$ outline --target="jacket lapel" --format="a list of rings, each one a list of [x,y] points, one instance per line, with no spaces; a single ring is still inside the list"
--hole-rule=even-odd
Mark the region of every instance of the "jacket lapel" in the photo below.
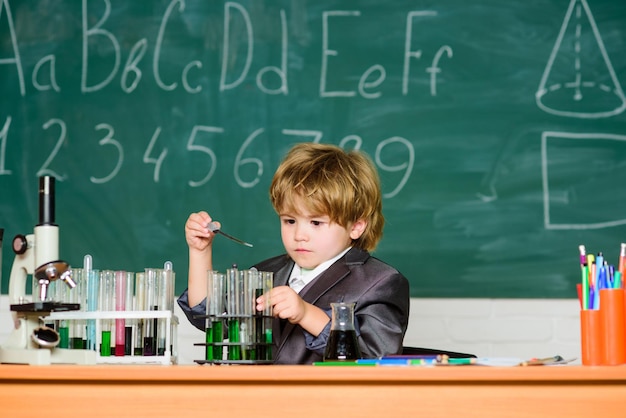
[[[316,278],[301,290],[300,295],[303,300],[309,303],[314,304],[320,297],[326,293],[339,282],[345,278],[350,272],[350,270],[345,263],[345,260],[342,258],[330,266],[327,270],[323,272]]]
[[[290,275],[294,265],[294,261],[287,257],[287,263],[274,273],[273,284],[274,288],[275,287],[283,285],[287,285],[288,281]]]
[[[290,258],[286,257],[288,261],[287,263],[274,273],[273,284],[274,287],[285,285],[287,285],[289,277],[295,263]],[[284,343],[286,335],[284,329],[286,324],[290,324],[286,319],[275,318],[272,322],[272,332],[275,339],[277,335],[280,336],[280,341],[277,341],[277,346],[276,353],[274,353],[274,358],[281,349]]]

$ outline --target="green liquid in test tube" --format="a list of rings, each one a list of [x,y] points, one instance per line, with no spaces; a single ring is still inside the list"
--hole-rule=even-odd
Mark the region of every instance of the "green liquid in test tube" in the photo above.
[[[271,360],[272,358],[272,339],[273,341],[272,333],[271,324],[267,330],[266,328],[265,334],[266,338],[265,342],[268,344],[266,350],[266,355],[265,359],[267,360]]]
[[[213,340],[212,329],[210,326],[206,326],[205,329],[205,344],[206,342],[205,351],[205,358],[208,362],[213,360]],[[209,321],[207,318],[207,323],[209,323]]]
[[[111,332],[109,331],[102,331],[101,335],[102,337],[100,349],[100,355],[104,357],[106,356],[107,357],[111,355]]]
[[[86,347],[86,340],[84,340],[81,338],[70,338],[70,345],[72,349],[85,349]]]
[[[223,326],[221,320],[217,320],[212,322],[211,332],[212,334],[212,343],[219,343],[223,342]],[[220,345],[213,345],[212,350],[212,354],[213,360],[222,360],[223,356],[223,347]]]
[[[64,320],[62,320],[58,330],[60,339],[59,342],[59,348],[69,348],[69,332],[68,321]]]
[[[240,340],[239,321],[238,319],[231,318],[228,322],[228,333],[229,339],[228,360],[241,360],[241,348],[239,344]]]

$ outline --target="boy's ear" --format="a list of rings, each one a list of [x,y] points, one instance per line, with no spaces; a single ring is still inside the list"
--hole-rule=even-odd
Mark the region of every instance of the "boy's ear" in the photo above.
[[[362,219],[360,219],[355,222],[351,227],[350,231],[350,235],[351,239],[355,240],[359,238],[364,232],[367,225],[366,221]]]

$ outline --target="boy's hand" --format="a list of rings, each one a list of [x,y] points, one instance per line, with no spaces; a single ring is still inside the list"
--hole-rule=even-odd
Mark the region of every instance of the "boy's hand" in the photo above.
[[[271,304],[273,316],[285,319],[287,319],[290,323],[297,324],[302,320],[305,315],[307,303],[292,289],[288,286],[279,286],[272,289],[267,293],[257,298],[257,310],[260,311],[264,310],[266,306],[266,301]]]
[[[191,214],[188,218],[185,225],[185,235],[187,244],[191,250],[203,251],[207,249],[211,244],[215,235],[214,233],[209,230],[207,226],[212,220],[212,219],[208,213],[204,211],[199,211],[201,212]],[[219,227],[219,223],[215,222]]]
[[[256,299],[257,305],[256,309],[260,311],[264,310],[267,304],[271,305],[275,317],[286,319],[293,324],[297,324],[312,335],[317,336],[321,333],[330,320],[329,316],[320,308],[305,301],[292,289],[288,286],[278,286]]]

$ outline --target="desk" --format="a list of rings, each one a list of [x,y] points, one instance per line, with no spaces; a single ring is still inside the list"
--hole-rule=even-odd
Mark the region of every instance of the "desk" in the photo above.
[[[122,417],[126,416],[173,417],[197,416],[206,417],[301,417],[305,416],[328,417],[481,417],[569,417],[626,417],[626,367],[543,366],[502,368],[473,366],[428,367],[262,366],[231,366],[187,365],[183,366],[111,365],[82,366],[70,365],[33,366],[19,365],[0,365],[0,408],[3,417]]]

